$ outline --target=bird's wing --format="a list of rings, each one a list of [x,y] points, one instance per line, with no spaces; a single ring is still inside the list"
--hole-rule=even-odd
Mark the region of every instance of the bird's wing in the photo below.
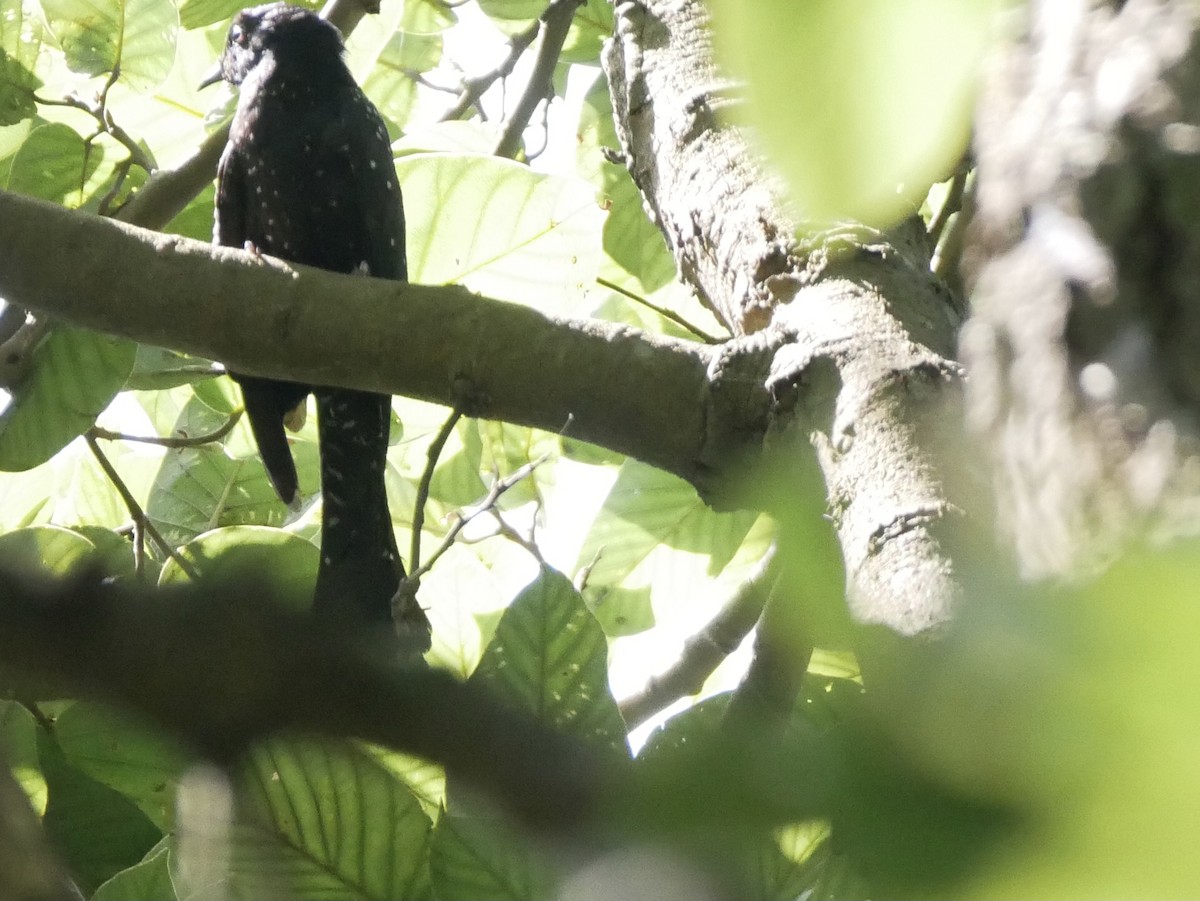
[[[350,186],[348,201],[354,208],[354,237],[346,236],[354,242],[356,256],[351,272],[366,263],[367,274],[377,278],[403,280],[407,278],[404,217],[401,194],[384,122],[365,95],[356,89],[341,109],[340,114],[326,124],[321,137],[321,144],[326,154],[345,168],[346,184]]]
[[[293,506],[297,500],[298,476],[285,430],[285,418],[290,410],[307,396],[307,389],[282,382],[230,373],[241,388],[246,412],[266,470],[274,488],[284,503]],[[219,167],[215,204],[214,240],[220,245],[242,248],[249,238],[247,220],[248,201],[243,159],[231,144],[222,156]]]

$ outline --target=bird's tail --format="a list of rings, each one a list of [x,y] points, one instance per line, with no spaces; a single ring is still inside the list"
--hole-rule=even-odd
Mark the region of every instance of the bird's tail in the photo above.
[[[284,503],[293,508],[298,504],[298,479],[295,464],[285,432],[285,422],[297,406],[304,401],[309,392],[308,386],[232,373],[230,374],[241,387],[245,409],[264,465],[274,488]]]
[[[386,496],[385,469],[391,406],[389,396],[343,389],[317,389],[323,505],[321,552],[314,603],[316,614],[346,624],[382,625],[392,623],[392,599],[405,572],[396,543]],[[423,623],[427,639],[428,622]]]

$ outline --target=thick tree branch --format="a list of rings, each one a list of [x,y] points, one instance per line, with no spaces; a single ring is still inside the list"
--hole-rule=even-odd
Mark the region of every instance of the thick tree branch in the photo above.
[[[951,358],[959,318],[945,290],[931,277],[924,228],[909,222],[887,235],[859,227],[797,229],[776,182],[739,128],[716,114],[733,99],[732,87],[716,68],[707,12],[700,0],[647,0],[617,4],[616,34],[603,55],[628,168],[674,252],[682,277],[735,334],[757,333],[776,350],[769,372],[756,368],[760,360],[727,357],[717,365],[745,366],[742,380],[764,379],[773,402],[761,411],[777,452],[790,442],[793,464],[799,464],[809,442],[816,448],[846,566],[851,608],[859,619],[909,633],[926,631],[946,621],[958,591],[951,563],[934,534],[934,527],[957,507],[946,498],[925,424],[960,376]]]
[[[110,333],[219,360],[248,373],[407,395],[456,407],[473,416],[500,419],[568,434],[642,459],[699,483],[705,475],[706,403],[712,348],[599,322],[554,319],[522,306],[480,298],[459,287],[431,287],[340,275],[151,232],[0,191],[0,295],[22,305]]]

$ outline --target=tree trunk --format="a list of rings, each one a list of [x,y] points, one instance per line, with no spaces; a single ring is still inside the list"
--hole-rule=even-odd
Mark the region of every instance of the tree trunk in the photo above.
[[[761,410],[766,464],[753,478],[800,482],[815,449],[845,564],[850,607],[855,619],[914,635],[934,628],[949,618],[958,591],[953,566],[934,530],[959,511],[947,496],[934,456],[934,437],[923,425],[956,388],[961,371],[951,357],[960,315],[948,291],[931,276],[924,230],[910,221],[886,235],[859,227],[823,227],[788,216],[776,179],[750,149],[744,134],[716,115],[730,94],[715,65],[707,12],[698,0],[619,3],[615,36],[604,53],[616,122],[630,172],[675,256],[680,274],[735,335],[710,369],[716,401],[710,409],[709,435],[727,435],[720,422],[759,397],[748,386],[766,385],[768,405]],[[772,486],[764,505],[787,523],[820,514],[818,509],[794,510],[809,492]],[[732,463],[720,441],[709,441],[706,460],[716,472],[728,472]],[[814,528],[801,525],[799,533],[811,539]]]

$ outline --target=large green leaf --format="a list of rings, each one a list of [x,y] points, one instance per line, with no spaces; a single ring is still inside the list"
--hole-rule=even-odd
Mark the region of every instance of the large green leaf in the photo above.
[[[616,748],[626,748],[626,727],[608,686],[607,642],[603,631],[565,575],[544,567],[536,580],[529,585],[505,611],[471,681],[482,683],[515,705],[529,711],[553,728]]]
[[[404,781],[363,750],[352,745],[327,742],[273,740],[251,751],[238,773],[239,818],[233,858],[233,880],[245,897],[395,899],[429,898],[429,852],[431,821]]]
[[[420,92],[416,77],[436,67],[443,56],[443,32],[457,20],[454,11],[437,0],[407,0],[402,4],[397,4],[360,23],[347,42],[349,64],[360,80],[364,89],[386,118],[407,129],[411,110]]]
[[[488,296],[523,303],[548,312],[573,313],[583,293],[593,284],[599,260],[601,213],[590,187],[583,181],[539,174],[517,163],[486,156],[429,154],[405,157],[396,164],[409,215],[408,249],[411,280],[431,284],[459,283]]]
[[[168,832],[174,820],[175,784],[185,764],[185,759],[179,750],[142,726],[97,705],[77,702],[56,719],[55,735],[68,762],[92,778],[119,792],[133,802],[161,831]]]
[[[42,8],[51,30],[57,38],[73,71],[92,76],[111,73],[118,65],[121,79],[137,91],[148,91],[162,82],[173,66],[179,17],[174,3],[169,0],[41,0]]]
[[[75,130],[60,122],[38,126],[30,131],[12,161],[7,184],[8,190],[75,207],[83,205],[86,200],[86,190],[90,178],[103,158],[103,147],[98,144],[87,146]]]
[[[434,890],[439,901],[477,901],[482,898],[497,901],[530,901],[555,897],[554,889],[558,879],[545,857],[534,853],[530,843],[521,841],[504,820],[457,816],[448,813],[441,817],[434,832],[431,864]]]
[[[751,14],[742,0],[714,2],[715,36],[730,73],[747,81],[748,114],[777,165],[787,177],[800,211],[817,220],[851,219],[883,226],[915,211],[931,183],[942,180],[966,148],[976,87],[994,23],[998,0],[808,0],[758,0]],[[782,39],[787,41],[787,52],[764,52]]]
[[[244,577],[248,574],[271,581],[281,597],[307,608],[315,582],[319,558],[318,548],[306,539],[280,529],[260,526],[233,526],[216,529],[202,534],[178,549],[179,554],[199,575],[209,578],[225,576]],[[173,557],[163,568],[159,584],[186,583],[190,578]]]
[[[148,850],[161,838],[162,834],[134,804],[118,792],[93,779],[68,763],[54,739],[42,732],[39,736],[39,755],[48,786],[48,803],[43,823],[59,855],[69,867],[73,877],[83,892],[88,895],[102,882],[139,861]]]
[[[166,538],[178,545],[220,526],[249,525],[282,526],[289,512],[275,493],[249,434],[249,428],[244,419],[224,443],[168,450],[151,490],[146,511]],[[197,383],[194,396],[185,406],[170,433],[195,436],[212,432],[226,421],[236,393],[227,379]],[[304,495],[313,492],[319,479],[318,449],[312,441],[292,440],[292,450]]]
[[[16,388],[9,405],[0,416],[0,470],[27,470],[47,460],[90,427],[121,388],[132,369],[137,346],[131,342],[67,325],[57,325],[35,350],[31,371]]]
[[[96,547],[86,538],[74,531],[56,526],[44,525],[15,530],[0,535],[0,563],[7,567],[29,570],[41,570],[60,576],[69,574],[80,566],[94,562],[97,555]]]

